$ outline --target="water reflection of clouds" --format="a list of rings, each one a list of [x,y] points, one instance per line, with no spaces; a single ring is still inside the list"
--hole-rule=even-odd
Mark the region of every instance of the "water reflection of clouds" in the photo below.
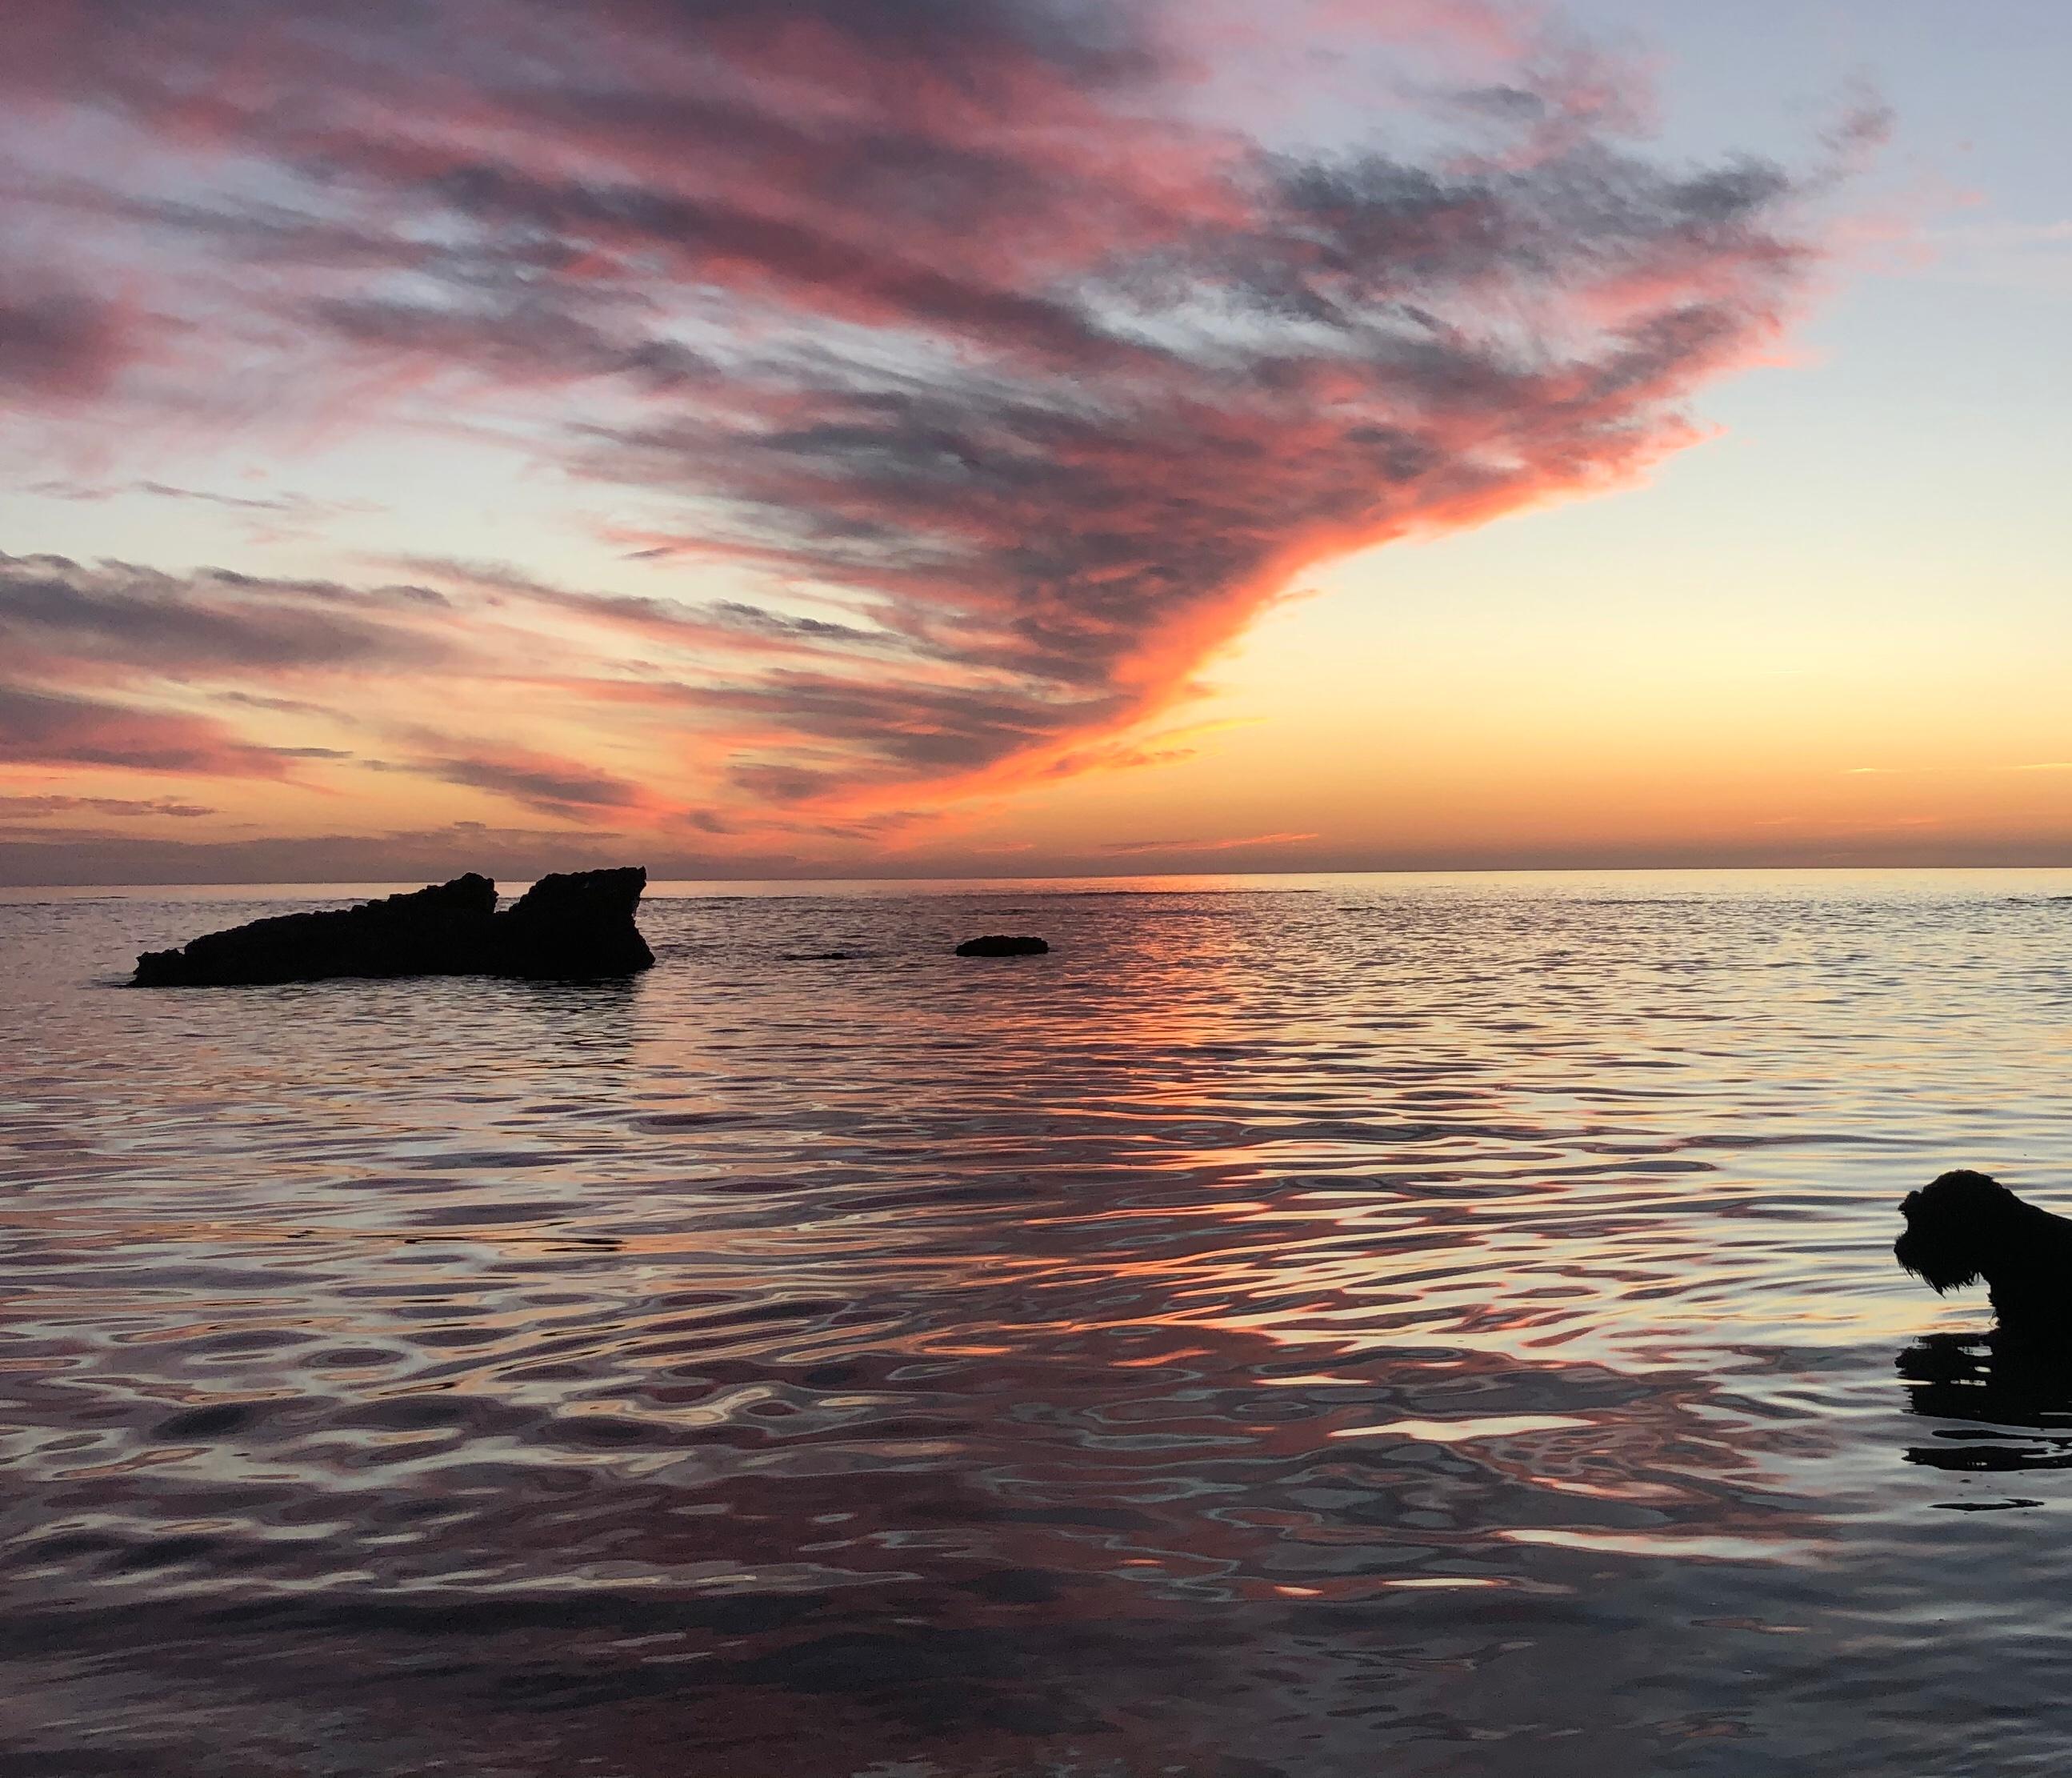
[[[1888,1273],[1892,1173],[1952,1134],[1933,1109],[1965,1066],[2043,1081],[2045,1055],[1967,1019],[1962,1056],[1934,1022],[1975,977],[1937,971],[1934,1003],[1885,1004],[1901,959],[1918,974],[1977,933],[1889,913],[1877,971],[1843,963],[1814,913],[1785,921],[1825,979],[1782,1014],[1749,972],[1774,952],[1775,905],[1610,915],[1371,891],[1330,897],[1061,898],[1040,904],[1051,957],[976,969],[946,957],[997,902],[818,897],[656,905],[659,969],[630,997],[445,990],[335,998],[55,998],[23,1127],[61,1130],[14,1205],[5,1344],[18,1613],[0,1632],[17,1690],[54,1722],[101,1704],[117,1744],[204,1770],[218,1746],[344,1734],[385,1770],[513,1747],[522,1773],[594,1758],[632,1778],[661,1778],[689,1747],[728,1772],[1071,1769],[1300,1774],[1671,1770],[1695,1747],[1836,1753],[1838,1698],[1861,1715],[1868,1613],[1937,1603],[1829,1503],[1900,1469],[1881,1421],[1867,1461],[1850,1415],[1920,1307]],[[2047,1453],[2054,1425],[1929,1406],[1977,1388],[1933,1343],[1919,1404],[1966,1434],[1909,1447]],[[1897,1718],[1849,1730],[1890,1769],[1910,1769]],[[1959,1680],[1930,1663],[1909,1685],[1932,1708]],[[1961,1584],[1971,1545],[1926,1562],[1941,1586]],[[842,963],[771,963],[841,946],[869,953]]]

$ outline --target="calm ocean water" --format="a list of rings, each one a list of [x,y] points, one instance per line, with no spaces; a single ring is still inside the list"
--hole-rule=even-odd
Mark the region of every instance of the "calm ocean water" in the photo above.
[[[2072,1764],[2072,1377],[1996,1373],[1978,1296],[1940,1303],[1892,1265],[1897,1198],[1945,1167],[1982,1166],[2054,1208],[2072,1209],[2072,872],[1338,878],[740,893],[662,884],[643,911],[659,967],[614,986],[446,981],[146,993],[117,987],[134,955],[323,891],[14,891],[0,908],[0,1772],[216,1778],[446,1773],[462,1778],[964,1778],[964,1775],[1518,1775],[2059,1772]],[[1046,934],[1047,959],[956,961],[956,939],[1001,929]]]

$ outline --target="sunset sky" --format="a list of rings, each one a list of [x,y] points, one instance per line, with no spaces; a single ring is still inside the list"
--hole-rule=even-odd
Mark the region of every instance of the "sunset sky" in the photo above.
[[[0,883],[394,880],[635,861],[668,878],[1653,864],[2072,862],[2065,303],[2072,293],[2069,10],[2053,0],[1796,0],[1518,6],[1471,0],[14,0],[0,95]]]

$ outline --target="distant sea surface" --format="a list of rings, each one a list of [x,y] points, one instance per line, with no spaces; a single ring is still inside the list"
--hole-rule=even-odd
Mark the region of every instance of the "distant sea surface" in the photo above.
[[[355,890],[9,891],[0,905],[0,1766],[13,1778],[1083,1778],[2044,1773],[2072,1768],[2072,1376],[1996,1364],[1978,1293],[1940,1301],[1893,1265],[1897,1198],[1942,1168],[1983,1167],[2054,1208],[2072,1208],[2072,871],[1297,878],[652,890],[642,917],[660,961],[635,982],[577,986],[451,979],[157,992],[121,988],[136,952]],[[956,940],[996,931],[1046,936],[1046,958],[959,961]]]

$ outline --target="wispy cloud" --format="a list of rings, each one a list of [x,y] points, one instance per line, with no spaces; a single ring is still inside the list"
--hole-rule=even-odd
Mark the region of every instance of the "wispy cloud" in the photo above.
[[[1108,843],[1101,847],[1104,851],[1116,854],[1151,854],[1175,852],[1215,852],[1316,841],[1321,835],[1313,832],[1298,833],[1290,832],[1227,838],[1136,840]]]
[[[0,795],[0,817],[12,820],[31,819],[84,813],[128,817],[166,817],[184,819],[204,818],[216,813],[212,808],[162,798],[133,799],[64,794]]]
[[[18,400],[85,398],[105,389],[125,350],[117,312],[109,303],[0,261],[0,390]]]
[[[243,429],[433,427],[464,413],[613,508],[599,535],[635,545],[662,591],[587,591],[448,555],[429,537],[406,585],[363,587],[23,557],[0,562],[0,619],[26,698],[54,698],[200,676],[254,714],[289,681],[381,673],[450,725],[512,702],[460,690],[520,681],[558,738],[542,766],[496,725],[409,769],[568,817],[656,819],[690,805],[818,832],[1161,755],[1140,735],[1309,563],[1628,481],[1697,434],[1683,405],[1704,382],[1770,350],[1822,256],[1819,200],[1877,123],[1857,117],[1799,169],[1742,158],[1692,168],[1650,151],[1642,72],[1476,0],[1293,7],[1278,38],[1245,9],[1083,0],[604,0],[577,9],[514,0],[338,7],[306,0],[18,0],[0,93],[35,103],[49,128],[0,130],[9,203],[47,247],[35,274],[0,268],[0,382],[45,420],[231,413]],[[1204,121],[1202,92],[1240,67],[1367,66],[1395,45],[1406,60],[1362,96],[1387,131],[1322,147],[1266,116]],[[210,492],[154,471],[130,485],[272,521],[275,498]],[[586,731],[600,759],[638,740],[658,783],[562,755]],[[718,564],[767,588],[754,598],[700,596],[701,571]],[[243,771],[257,747],[188,747]]]
[[[269,494],[238,493],[175,485],[146,477],[116,484],[71,478],[47,479],[29,484],[27,492],[47,499],[100,504],[140,496],[153,500],[203,506],[241,521],[242,533],[248,542],[266,543],[313,537],[337,521],[373,511],[371,503],[360,500],[322,500],[293,492]]]
[[[639,785],[571,763],[528,753],[498,758],[477,756],[425,758],[405,763],[369,762],[376,769],[405,771],[450,783],[491,792],[541,813],[565,818],[639,809],[648,799]]]
[[[60,556],[0,556],[0,636],[13,662],[60,677],[103,677],[130,670],[180,677],[216,671],[234,675],[438,661],[446,644],[409,619],[444,603],[438,594],[418,586],[357,589],[327,582],[265,579],[219,569],[181,575],[119,562],[83,565]]]
[[[50,694],[0,682],[0,761],[45,766],[109,767],[138,772],[232,778],[280,778],[286,772],[282,760],[273,751],[243,741],[220,724],[185,713],[138,708],[96,698]]]

